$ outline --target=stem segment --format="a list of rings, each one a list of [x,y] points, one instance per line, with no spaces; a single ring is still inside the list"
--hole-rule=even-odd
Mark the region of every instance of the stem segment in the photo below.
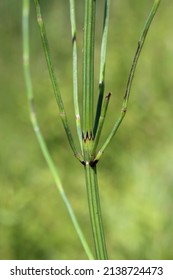
[[[95,246],[96,258],[98,260],[106,260],[107,258],[107,253],[105,240],[103,227],[101,210],[98,186],[97,176],[96,165],[92,167],[88,162],[85,167],[86,184],[87,188],[88,200],[89,206],[90,216],[92,227],[94,242]]]
[[[85,14],[84,35],[83,57],[83,129],[84,139],[86,136],[86,134],[92,135],[93,133],[93,125],[94,103],[94,48],[95,26],[95,18],[96,10],[95,8],[96,4],[96,0],[85,0]]]

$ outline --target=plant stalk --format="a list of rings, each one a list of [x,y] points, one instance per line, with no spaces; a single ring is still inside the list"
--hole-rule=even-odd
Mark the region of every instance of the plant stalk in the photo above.
[[[86,184],[91,225],[92,229],[95,248],[96,255],[96,259],[103,260],[107,259],[107,253],[105,240],[103,226],[100,203],[97,175],[96,168],[96,164],[92,162],[92,154],[94,142],[94,136],[93,132],[94,124],[94,47],[95,27],[96,5],[96,0],[85,0],[85,13],[84,34],[83,57],[83,106],[82,110],[83,116],[83,140],[84,162],[85,170]],[[107,107],[105,106],[105,112]]]

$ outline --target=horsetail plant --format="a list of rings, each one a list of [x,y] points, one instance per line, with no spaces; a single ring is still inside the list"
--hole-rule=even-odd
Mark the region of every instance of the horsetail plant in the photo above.
[[[124,118],[126,113],[133,80],[137,64],[149,29],[160,4],[161,0],[155,0],[138,41],[137,48],[132,63],[127,82],[125,94],[123,99],[122,108],[118,119],[113,126],[112,130],[108,136],[102,147],[98,150],[98,145],[100,141],[102,130],[106,116],[111,93],[105,93],[105,73],[106,59],[107,41],[109,20],[110,8],[110,0],[105,0],[104,7],[103,27],[100,58],[100,69],[98,91],[98,99],[96,109],[94,105],[94,62],[96,13],[96,0],[85,0],[85,6],[83,44],[83,61],[82,65],[83,69],[82,82],[82,105],[79,104],[77,45],[77,29],[75,11],[75,0],[69,0],[72,41],[73,65],[73,94],[76,124],[80,150],[77,149],[75,142],[70,129],[60,91],[58,81],[54,73],[45,26],[43,19],[39,0],[34,0],[36,10],[37,20],[48,69],[60,114],[61,119],[71,148],[76,158],[80,161],[84,168],[91,224],[95,248],[95,259],[103,260],[108,259],[101,210],[97,177],[97,164],[105,150],[116,133]],[[85,240],[69,203],[66,197],[56,169],[49,154],[42,135],[39,129],[33,104],[34,99],[31,84],[29,70],[28,30],[28,10],[29,0],[23,0],[24,4],[23,16],[24,52],[24,62],[25,76],[28,93],[28,97],[31,115],[31,120],[39,142],[50,169],[57,181],[55,180],[66,205],[73,222],[88,256],[92,260],[92,254]],[[82,111],[80,114],[80,106]]]

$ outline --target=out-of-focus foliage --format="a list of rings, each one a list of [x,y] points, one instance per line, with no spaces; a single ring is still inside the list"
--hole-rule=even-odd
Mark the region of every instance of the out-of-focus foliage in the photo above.
[[[173,5],[172,0],[167,0],[162,3],[149,33],[137,70],[133,86],[127,115],[119,131],[98,165],[101,201],[109,254],[110,259],[173,259],[173,241],[172,237],[173,227],[173,173],[172,169],[173,153],[173,131],[172,127],[173,119],[173,81],[172,77],[173,69],[173,19],[172,15]],[[30,124],[22,68],[21,17],[21,1],[0,1],[0,4],[0,146],[0,259],[85,259],[86,256],[75,232],[66,210],[55,187],[54,182],[41,153]],[[51,86],[36,23],[33,2],[31,0],[31,67],[39,120],[48,146],[59,171],[66,191],[88,240],[92,244],[87,205],[85,185],[82,166],[75,160],[68,145],[58,116],[58,112]],[[106,82],[106,91],[112,91],[110,108],[102,140],[107,135],[119,113],[131,62],[144,21],[153,1],[136,0],[128,1],[112,1],[108,46]],[[72,106],[72,70],[70,27],[68,1],[49,1],[43,0],[42,5],[52,52],[69,121],[75,135],[75,123]],[[96,56],[95,91],[97,96],[99,54],[102,24],[103,0],[97,3],[98,7],[96,41]],[[78,40],[80,64],[79,68],[81,73],[83,10],[83,1],[77,0]]]

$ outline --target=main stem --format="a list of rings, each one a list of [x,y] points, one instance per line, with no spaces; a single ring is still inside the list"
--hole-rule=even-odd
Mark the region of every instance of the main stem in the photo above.
[[[102,218],[100,202],[98,185],[97,174],[96,165],[92,167],[89,163],[85,165],[85,171],[86,181],[88,200],[89,206],[90,216],[92,227],[94,242],[95,246],[96,258],[98,260],[106,260],[108,259],[107,254],[106,245],[105,241],[103,225]]]
[[[82,109],[83,115],[83,119],[82,128],[83,132],[82,134],[84,158],[83,163],[85,167],[86,187],[87,187],[88,201],[90,216],[91,223],[93,234],[96,255],[96,259],[103,260],[107,259],[106,245],[105,242],[103,227],[101,211],[99,194],[97,177],[96,166],[95,162],[92,161],[93,157],[92,153],[93,149],[94,140],[93,133],[94,119],[93,121],[94,101],[94,45],[95,29],[96,7],[96,0],[85,0],[85,14],[84,33],[83,56],[83,105]]]

